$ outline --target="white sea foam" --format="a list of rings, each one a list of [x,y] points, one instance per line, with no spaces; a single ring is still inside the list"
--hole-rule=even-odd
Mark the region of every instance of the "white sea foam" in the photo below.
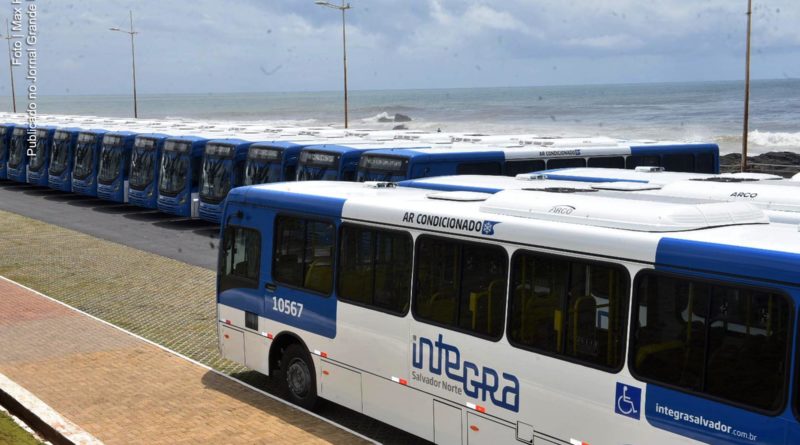
[[[776,148],[800,148],[800,132],[793,133],[783,132],[763,132],[755,130],[748,133],[748,141],[753,144],[758,145]]]

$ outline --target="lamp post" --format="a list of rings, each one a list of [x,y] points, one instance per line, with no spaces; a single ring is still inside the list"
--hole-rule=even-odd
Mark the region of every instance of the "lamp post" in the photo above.
[[[323,0],[315,0],[315,4],[334,9],[340,10],[342,14],[342,33],[343,49],[344,91],[344,127],[348,129],[348,101],[347,78],[347,68],[346,45],[345,20],[345,11],[351,8],[350,4],[343,1],[341,5],[335,5]]]
[[[12,53],[11,43],[12,37],[10,31],[8,18],[6,20],[6,24],[7,32],[4,38],[0,33],[0,37],[8,41],[8,49],[10,76],[11,87],[12,99],[13,113],[17,113],[14,80],[13,72]]]
[[[116,31],[128,34],[130,35],[131,43],[132,65],[133,91],[134,113],[134,117],[138,119],[138,105],[137,100],[136,77],[135,57],[134,36],[139,33],[135,31],[134,32],[132,11],[130,11],[130,30],[121,29],[117,27],[109,28],[112,31]]]
[[[751,30],[752,8],[752,0],[748,0],[747,21],[746,52],[745,88],[744,105],[743,131],[742,150],[741,171],[745,172],[747,168],[748,136],[749,116],[750,75],[750,68]]]

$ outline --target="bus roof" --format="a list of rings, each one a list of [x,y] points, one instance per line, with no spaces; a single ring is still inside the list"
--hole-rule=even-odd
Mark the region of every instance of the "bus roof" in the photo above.
[[[709,254],[724,262],[725,253],[733,241],[738,249],[748,249],[751,255],[775,255],[766,251],[791,253],[794,260],[784,260],[784,270],[762,270],[764,276],[800,281],[796,273],[800,244],[800,235],[795,225],[769,224],[763,212],[748,203],[685,203],[657,198],[601,197],[575,193],[554,193],[538,190],[505,190],[493,195],[439,192],[408,188],[378,187],[370,183],[311,181],[241,187],[230,192],[229,205],[248,204],[335,218],[341,218],[483,239],[511,242],[577,252],[598,253],[611,257],[653,262],[661,242],[669,238],[674,246],[682,241],[708,246]],[[480,223],[484,229],[466,230],[463,221]]]
[[[780,180],[784,178],[776,175],[753,173],[735,173],[715,174],[668,172],[660,167],[650,167],[642,166],[635,169],[595,168],[570,168],[547,170],[536,172],[543,174],[552,179],[575,180],[579,181],[600,182],[629,181],[656,184],[665,184],[682,180],[714,178],[727,178],[745,180]]]

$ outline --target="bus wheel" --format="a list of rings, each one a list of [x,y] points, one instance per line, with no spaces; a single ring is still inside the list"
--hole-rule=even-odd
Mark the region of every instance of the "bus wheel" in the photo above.
[[[281,362],[281,368],[285,392],[289,401],[297,405],[309,410],[313,409],[317,401],[317,392],[314,367],[313,363],[308,353],[301,345],[295,343],[288,346],[284,352]]]

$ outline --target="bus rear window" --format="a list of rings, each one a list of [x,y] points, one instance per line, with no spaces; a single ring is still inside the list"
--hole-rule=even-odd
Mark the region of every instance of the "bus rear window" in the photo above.
[[[415,275],[414,313],[418,319],[476,335],[493,339],[499,339],[503,331],[504,312],[506,291],[507,256],[505,250],[498,246],[462,242],[422,235],[417,242],[417,261]]]
[[[409,305],[412,261],[412,239],[408,233],[382,230],[346,225],[342,227],[341,235],[338,274],[338,295],[341,300],[398,314],[406,314]]]
[[[285,216],[277,216],[275,226],[275,239],[273,257],[273,277],[277,282],[294,287],[301,288],[327,295],[331,293],[333,285],[333,270],[334,226],[330,223]]]
[[[512,264],[512,274],[508,337],[514,346],[532,350],[550,355],[562,356],[609,370],[619,369],[623,363],[626,312],[629,283],[628,275],[622,267],[574,260],[529,252],[515,254]]]
[[[579,168],[586,167],[586,160],[583,158],[562,158],[560,159],[549,159],[547,162],[547,169],[572,168]]]
[[[257,230],[231,226],[225,228],[223,236],[219,267],[220,282],[219,283],[219,292],[234,288],[251,288],[255,289],[259,287],[259,279],[261,248],[261,235]]]
[[[639,280],[635,297],[631,357],[632,372],[643,379],[718,398],[768,412],[778,412],[783,405],[788,367],[789,336],[791,329],[791,308],[785,297],[774,292],[663,275],[653,272],[644,272]]]

